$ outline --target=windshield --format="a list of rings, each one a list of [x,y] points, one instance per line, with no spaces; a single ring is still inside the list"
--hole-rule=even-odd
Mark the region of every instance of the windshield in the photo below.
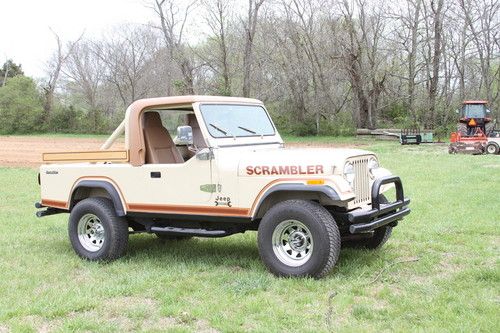
[[[265,136],[274,135],[275,131],[271,121],[264,108],[260,106],[244,105],[235,105],[225,104],[221,105],[213,104],[205,104],[200,106],[200,109],[209,132],[213,137],[217,138],[232,137]]]
[[[463,110],[463,117],[470,118],[484,118],[486,113],[486,108],[484,104],[470,104],[468,105],[464,105]]]

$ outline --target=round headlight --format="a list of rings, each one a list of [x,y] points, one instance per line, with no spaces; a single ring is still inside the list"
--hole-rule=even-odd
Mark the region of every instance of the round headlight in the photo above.
[[[371,175],[373,176],[373,170],[379,168],[379,164],[377,159],[375,157],[371,157],[368,162],[368,168]]]
[[[344,166],[343,171],[344,177],[346,180],[351,186],[352,188],[354,180],[355,176],[355,173],[353,164],[350,162],[346,162]]]

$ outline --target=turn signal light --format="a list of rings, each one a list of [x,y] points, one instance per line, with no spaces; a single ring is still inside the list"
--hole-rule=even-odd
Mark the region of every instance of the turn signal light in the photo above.
[[[311,180],[307,180],[307,184],[310,185],[324,185],[325,182],[324,179],[313,179]]]
[[[473,119],[471,119],[468,124],[470,125],[468,126],[476,126],[476,121]]]

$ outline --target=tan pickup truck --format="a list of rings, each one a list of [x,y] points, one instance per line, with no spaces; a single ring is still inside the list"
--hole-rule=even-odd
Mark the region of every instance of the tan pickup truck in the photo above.
[[[41,201],[36,204],[38,217],[60,213],[69,213],[69,237],[76,254],[90,260],[113,260],[125,255],[129,234],[144,232],[156,234],[160,239],[183,239],[191,237],[221,237],[258,229],[258,245],[261,258],[270,271],[279,276],[304,276],[321,277],[333,268],[339,256],[341,244],[377,248],[387,240],[397,222],[410,212],[400,179],[381,167],[374,153],[356,149],[286,149],[282,140],[262,102],[254,99],[210,96],[180,96],[138,100],[127,108],[125,119],[98,151],[49,153],[43,155],[44,164],[40,168]],[[115,139],[125,134],[125,149],[109,150]],[[396,190],[396,199],[388,203],[383,194],[393,186]]]

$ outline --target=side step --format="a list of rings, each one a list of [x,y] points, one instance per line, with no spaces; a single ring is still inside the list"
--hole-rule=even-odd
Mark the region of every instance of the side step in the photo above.
[[[157,233],[175,235],[185,235],[205,237],[222,237],[230,235],[234,233],[223,230],[214,230],[198,229],[190,228],[168,227],[158,227],[154,226],[150,229],[152,233]]]
[[[39,218],[46,216],[58,214],[63,213],[67,212],[66,211],[55,208],[49,207],[48,209],[42,210],[36,212],[36,216]]]

